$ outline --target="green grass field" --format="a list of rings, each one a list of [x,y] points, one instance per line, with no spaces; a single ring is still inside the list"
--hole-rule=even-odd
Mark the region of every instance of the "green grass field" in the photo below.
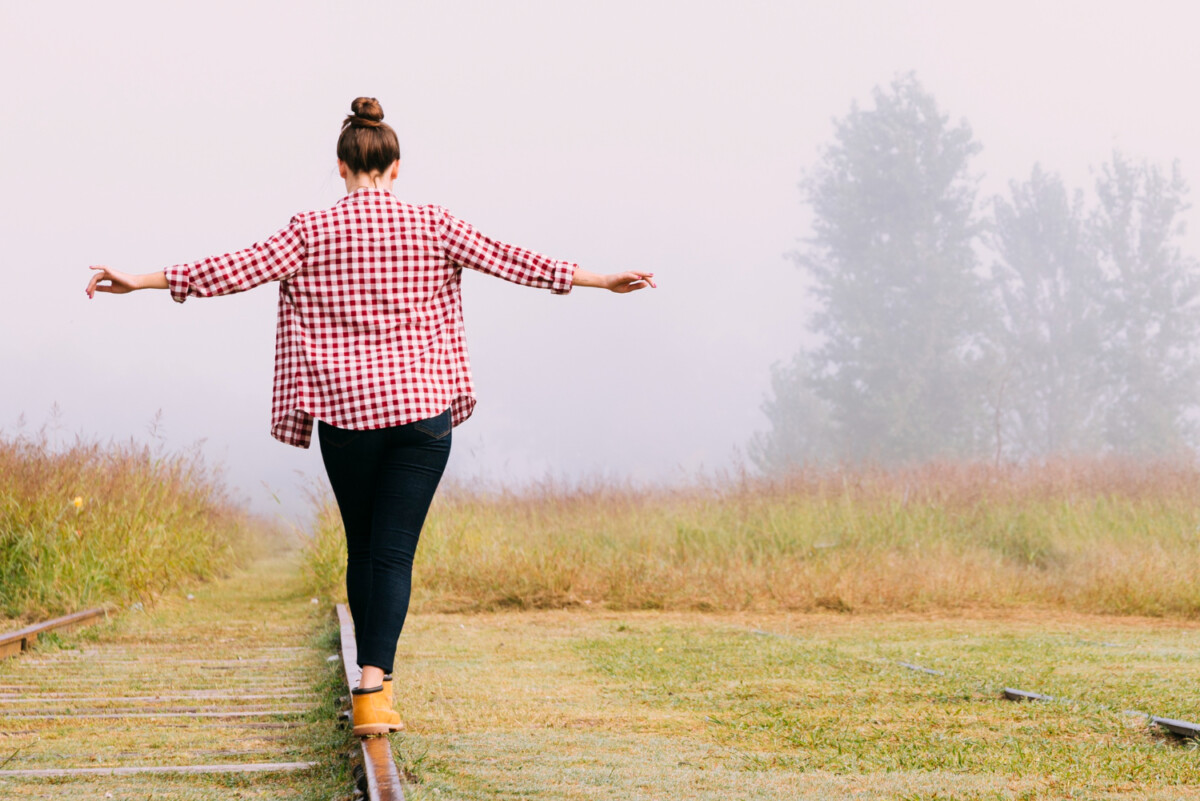
[[[848,615],[528,612],[478,615],[425,615],[414,619],[404,637],[396,676],[398,706],[410,729],[394,739],[398,759],[417,781],[408,793],[411,799],[721,799],[842,798],[883,799],[1200,798],[1200,750],[1121,712],[1134,708],[1170,717],[1200,719],[1200,626],[1141,619],[1051,614],[948,617]],[[1006,685],[1071,699],[1022,704],[1000,699]],[[913,662],[946,672],[940,677],[906,669],[898,661]]]

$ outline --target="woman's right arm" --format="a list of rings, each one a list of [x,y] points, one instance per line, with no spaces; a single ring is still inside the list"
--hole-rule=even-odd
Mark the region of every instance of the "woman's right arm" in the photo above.
[[[94,266],[90,268],[99,272],[93,274],[85,291],[90,299],[97,291],[115,294],[123,294],[141,289],[168,289],[168,284],[165,271],[137,275],[124,273],[104,266]]]
[[[141,289],[169,289],[174,300],[181,303],[189,296],[208,297],[245,291],[268,281],[281,280],[295,274],[303,265],[305,250],[303,232],[298,218],[293,218],[290,224],[269,238],[243,250],[190,263],[175,265],[159,272],[137,275],[126,274],[106,267],[93,266],[94,273],[86,290],[90,298],[97,291],[120,294]]]

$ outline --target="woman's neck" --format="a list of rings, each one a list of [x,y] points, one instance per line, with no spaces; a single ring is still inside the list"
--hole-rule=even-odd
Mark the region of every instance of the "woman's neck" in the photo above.
[[[345,176],[346,189],[348,194],[363,188],[373,189],[391,192],[393,185],[393,178],[386,173],[381,174],[351,173]]]
[[[392,182],[387,182],[379,181],[375,183],[352,183],[347,180],[346,185],[348,194],[361,189],[371,189],[390,192],[392,189]]]
[[[367,188],[391,192],[394,180],[398,177],[399,160],[393,161],[388,167],[381,171],[366,171],[360,172],[351,170],[348,165],[339,158],[338,163],[339,175],[344,178],[347,192],[348,194],[363,188]]]

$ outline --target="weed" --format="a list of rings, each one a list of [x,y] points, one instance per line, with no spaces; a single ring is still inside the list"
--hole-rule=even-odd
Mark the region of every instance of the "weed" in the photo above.
[[[135,444],[102,444],[80,440],[62,449],[51,448],[44,436],[0,439],[0,615],[11,617],[43,617],[107,602],[145,601],[182,584],[222,574],[249,556],[256,524],[246,512],[229,499],[218,475],[205,466],[197,453],[165,455]]]

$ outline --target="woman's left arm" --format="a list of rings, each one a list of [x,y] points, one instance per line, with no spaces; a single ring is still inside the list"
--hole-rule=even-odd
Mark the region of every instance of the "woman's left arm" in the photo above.
[[[294,217],[289,225],[266,240],[244,250],[191,263],[176,265],[154,273],[131,275],[100,266],[93,266],[94,272],[86,290],[90,298],[97,291],[122,294],[141,289],[169,289],[174,300],[182,303],[189,296],[208,297],[245,291],[268,281],[286,279],[300,270],[304,257],[304,240],[300,223]]]
[[[583,287],[596,287],[623,294],[648,287],[655,288],[654,273],[639,270],[608,274],[595,274],[576,267],[573,276],[573,285]]]
[[[573,286],[602,288],[618,293],[626,293],[649,287],[654,288],[653,272],[633,271],[610,274],[598,274],[583,270],[573,263],[555,260],[526,249],[502,243],[484,236],[466,222],[455,217],[442,207],[435,207],[440,217],[442,241],[448,255],[453,262],[523,285],[546,288],[556,294],[568,294]]]

